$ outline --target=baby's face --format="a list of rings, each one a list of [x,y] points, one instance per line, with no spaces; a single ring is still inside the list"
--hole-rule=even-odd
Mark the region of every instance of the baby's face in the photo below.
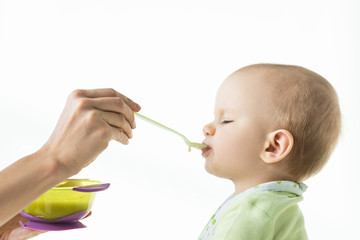
[[[259,157],[261,152],[265,146],[266,135],[270,130],[266,123],[266,115],[269,96],[267,91],[262,83],[265,76],[261,73],[244,71],[239,71],[231,75],[223,82],[218,91],[216,98],[214,113],[214,120],[203,128],[205,138],[204,143],[211,147],[202,153],[206,160],[205,168],[208,172],[217,176],[230,179],[234,181],[252,177],[263,163]]]

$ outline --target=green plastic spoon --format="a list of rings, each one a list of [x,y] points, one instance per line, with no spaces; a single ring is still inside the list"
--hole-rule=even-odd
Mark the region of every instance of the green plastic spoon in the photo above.
[[[207,148],[208,146],[204,144],[192,142],[187,139],[184,135],[166,126],[151,119],[140,114],[136,112],[134,112],[135,116],[152,124],[165,130],[172,132],[181,137],[188,146],[189,147],[188,149],[190,152],[192,147],[201,150]]]

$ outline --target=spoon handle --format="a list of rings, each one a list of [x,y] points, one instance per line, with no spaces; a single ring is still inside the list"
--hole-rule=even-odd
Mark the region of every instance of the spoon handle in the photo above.
[[[136,112],[134,112],[135,115],[143,120],[144,120],[154,125],[163,129],[174,133],[182,137],[184,141],[188,144],[191,142],[182,134],[162,124],[151,119],[140,114]]]

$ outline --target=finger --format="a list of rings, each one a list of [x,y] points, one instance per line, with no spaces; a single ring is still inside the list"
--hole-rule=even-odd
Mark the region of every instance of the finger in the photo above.
[[[127,134],[124,133],[123,130],[115,127],[109,126],[110,127],[111,135],[111,139],[115,140],[125,145],[127,145],[129,142],[129,138],[128,140]]]
[[[16,228],[10,233],[7,239],[10,240],[28,239],[32,238],[39,235],[40,234],[44,233],[44,231],[38,231],[30,229],[20,228]]]
[[[113,89],[109,88],[101,88],[97,89],[91,89],[87,90],[83,89],[80,89],[73,91],[73,94],[77,95],[81,97],[93,98],[106,97],[116,97],[118,96],[117,92]]]
[[[118,92],[113,89],[109,88],[105,88],[101,89],[81,90],[76,90],[72,93],[74,94],[81,97],[93,98],[112,97],[120,97],[132,110],[137,112],[141,110],[141,109],[140,105],[136,103],[132,100],[124,95]]]
[[[109,124],[110,126],[118,128],[123,130],[123,131],[127,136],[128,138],[132,138],[132,136],[133,136],[131,127],[126,119],[123,114],[116,113],[112,112],[101,112],[101,116],[105,122]]]
[[[132,100],[124,95],[120,93],[118,93],[120,96],[125,102],[132,110],[133,111],[137,112],[141,110],[141,106],[140,105],[136,103]]]
[[[90,217],[92,215],[92,211],[90,211],[83,219]]]
[[[135,118],[133,112],[130,108],[121,98],[117,97],[104,97],[102,98],[90,99],[86,100],[89,101],[89,104],[97,109],[104,111],[113,112],[123,114],[133,129],[136,127],[135,120]]]

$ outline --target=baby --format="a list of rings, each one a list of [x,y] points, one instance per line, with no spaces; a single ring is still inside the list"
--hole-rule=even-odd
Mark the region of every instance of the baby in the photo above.
[[[221,85],[217,94],[213,121],[205,126],[203,130],[205,137],[204,144],[210,146],[203,150],[202,156],[206,159],[205,167],[208,172],[219,177],[230,179],[234,183],[235,191],[218,209],[208,222],[198,240],[239,240],[294,239],[298,240],[307,239],[303,216],[298,206],[307,187],[302,182],[320,171],[326,163],[336,144],[341,130],[341,118],[337,95],[334,89],[328,81],[319,75],[307,69],[298,66],[271,64],[257,64],[245,67],[231,74]]]

